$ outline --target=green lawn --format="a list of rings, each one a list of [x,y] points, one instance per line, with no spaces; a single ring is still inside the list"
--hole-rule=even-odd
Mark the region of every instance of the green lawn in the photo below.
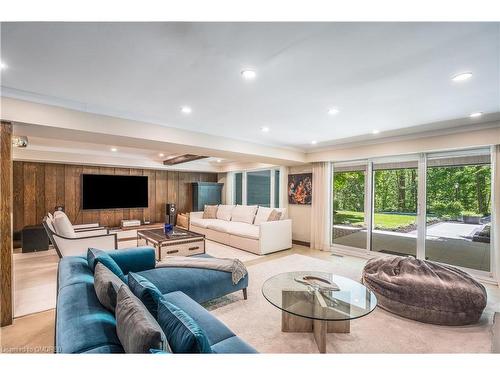
[[[416,224],[416,215],[385,214],[379,213],[375,213],[375,227],[379,229],[385,229],[392,230],[412,224]],[[345,224],[349,225],[359,226],[363,225],[364,219],[364,214],[360,212],[348,211],[338,211],[334,216],[334,224]]]

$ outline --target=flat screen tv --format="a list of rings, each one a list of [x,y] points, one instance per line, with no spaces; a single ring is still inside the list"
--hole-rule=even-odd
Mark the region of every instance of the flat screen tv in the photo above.
[[[109,175],[82,174],[82,207],[84,210],[107,209],[132,208],[144,208],[148,207],[148,176]]]

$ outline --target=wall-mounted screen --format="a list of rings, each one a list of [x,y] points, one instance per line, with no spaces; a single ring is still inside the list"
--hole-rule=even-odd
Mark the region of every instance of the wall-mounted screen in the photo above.
[[[84,210],[105,209],[132,208],[144,208],[148,207],[148,176],[111,175],[82,174],[82,207]]]

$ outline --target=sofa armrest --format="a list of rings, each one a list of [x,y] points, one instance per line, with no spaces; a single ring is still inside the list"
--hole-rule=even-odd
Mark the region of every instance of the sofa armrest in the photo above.
[[[190,216],[190,219],[195,218],[202,219],[203,217],[203,211],[199,211],[197,212],[191,212],[189,216]]]
[[[155,268],[156,264],[156,256],[154,248],[150,247],[139,247],[135,248],[131,248],[109,251],[107,252],[119,266],[124,274],[128,274],[130,272],[139,272]]]
[[[108,229],[102,228],[100,229],[84,229],[77,231],[75,231],[75,235],[77,238],[94,237],[92,236],[107,235],[108,233]]]
[[[105,250],[116,249],[117,243],[116,234],[108,234],[96,236],[77,238],[79,237],[71,238],[64,237],[54,234],[52,236],[56,246],[56,249],[61,257],[70,256],[86,256],[87,254],[88,248],[97,248]]]
[[[261,254],[266,254],[271,252],[292,248],[292,220],[288,219],[275,221],[263,222],[260,225],[260,246]]]

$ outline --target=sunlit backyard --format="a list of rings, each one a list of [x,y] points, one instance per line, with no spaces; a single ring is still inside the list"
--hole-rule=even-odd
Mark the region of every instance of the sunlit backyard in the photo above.
[[[416,223],[416,215],[391,213],[375,213],[374,218],[375,228],[378,229],[395,230],[402,227],[406,227]],[[337,211],[334,214],[334,224],[340,225],[345,224],[355,226],[364,226],[364,213],[352,211]]]

